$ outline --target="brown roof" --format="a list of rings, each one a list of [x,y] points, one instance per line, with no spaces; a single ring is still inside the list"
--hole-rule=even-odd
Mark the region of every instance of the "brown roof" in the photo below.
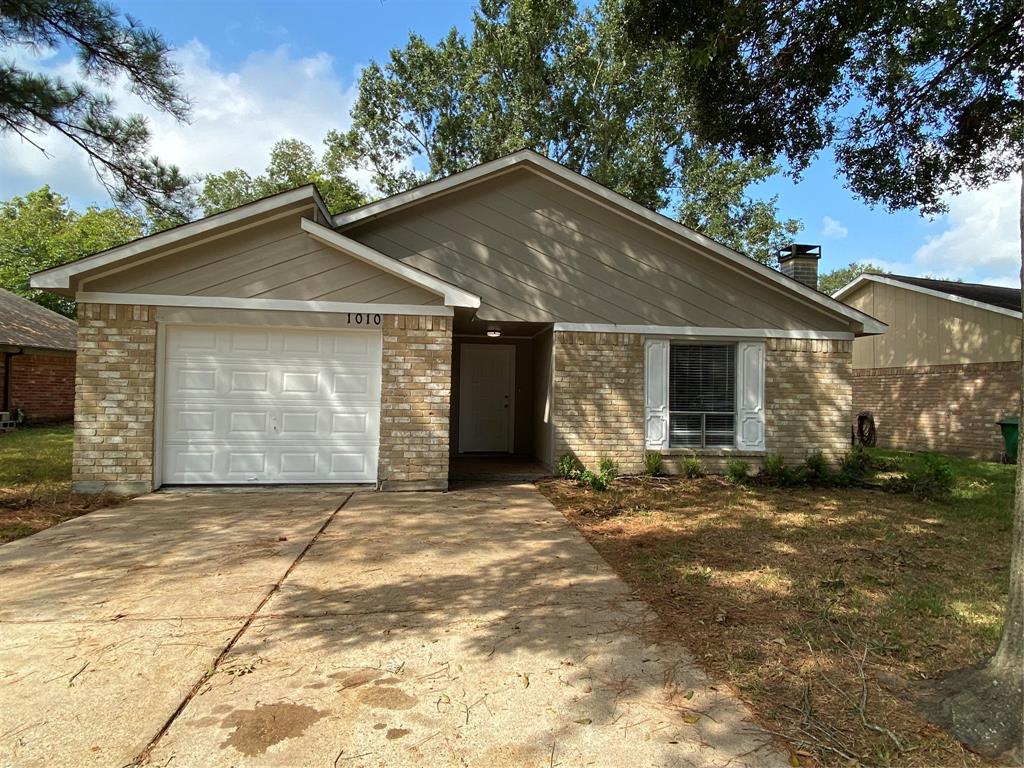
[[[45,349],[76,350],[76,322],[6,290],[0,289],[0,346],[13,346]]]
[[[963,298],[1011,310],[1021,311],[1021,289],[963,282],[914,277],[894,274],[883,274],[882,276],[900,282],[946,293]]]

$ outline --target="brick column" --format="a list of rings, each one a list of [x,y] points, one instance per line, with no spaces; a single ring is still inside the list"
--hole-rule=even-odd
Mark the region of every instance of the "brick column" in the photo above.
[[[76,382],[74,450],[72,478],[75,492],[133,494],[149,492],[153,486],[155,373],[156,361],[156,324],[154,307],[134,305],[78,304],[79,325]]]
[[[553,355],[553,397],[554,461],[571,452],[587,467],[595,469],[602,458],[612,458],[624,474],[642,471],[644,463],[644,356],[643,337],[636,334],[566,332],[554,332]]]
[[[383,490],[445,490],[448,484],[449,434],[452,361],[452,318],[429,316],[386,316],[383,332],[383,362],[379,465],[378,474]]]

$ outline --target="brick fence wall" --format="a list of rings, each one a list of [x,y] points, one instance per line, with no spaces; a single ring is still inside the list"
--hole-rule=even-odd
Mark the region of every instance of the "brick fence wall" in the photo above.
[[[899,449],[932,450],[987,459],[998,459],[1003,450],[1001,435],[995,422],[1002,417],[1019,413],[1021,405],[1021,366],[1019,362],[1006,362],[889,368],[860,369],[853,371],[853,400],[855,411],[867,410],[873,412],[880,446]]]
[[[48,423],[69,421],[73,418],[75,391],[75,354],[57,355],[32,353],[11,356],[11,387],[10,410],[19,409],[25,412],[26,423]],[[0,383],[5,375],[5,355],[0,352]]]
[[[379,466],[378,475],[384,489],[447,489],[449,452],[449,423],[451,390],[452,318],[425,316],[386,316],[383,334],[383,363]]]
[[[607,457],[616,460],[622,473],[640,472],[643,467],[644,445],[644,354],[643,337],[635,334],[555,332],[553,344],[553,415],[555,460],[568,453],[574,454],[585,466],[596,469],[600,459]]]
[[[155,394],[156,340],[155,311],[153,307],[132,305],[78,304],[79,319],[76,385],[74,450],[72,477],[74,489],[79,492],[141,493],[151,490],[153,479],[153,427]]]
[[[781,454],[788,462],[801,462],[811,450],[818,449],[831,461],[836,461],[850,449],[850,429],[853,417],[852,402],[852,340],[767,339],[765,368],[766,442],[768,452]]]

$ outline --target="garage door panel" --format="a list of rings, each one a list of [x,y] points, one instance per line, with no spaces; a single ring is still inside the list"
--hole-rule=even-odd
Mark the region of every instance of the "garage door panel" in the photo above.
[[[164,481],[168,483],[260,483],[375,482],[379,439],[381,380],[381,333],[356,331],[303,331],[291,329],[249,329],[170,326],[166,335],[162,421],[164,438]]]

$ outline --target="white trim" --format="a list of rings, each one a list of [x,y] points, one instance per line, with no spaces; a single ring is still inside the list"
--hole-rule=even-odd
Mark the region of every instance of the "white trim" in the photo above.
[[[142,305],[172,307],[200,307],[230,309],[272,310],[310,312],[339,313],[365,313],[399,315],[443,316],[454,316],[452,307],[433,305],[383,304],[269,299],[248,299],[219,297],[93,292],[79,292],[75,298],[79,303],[100,303],[124,305]]]
[[[166,381],[166,335],[167,323],[163,323],[154,317],[156,328],[156,364],[154,384],[153,450],[152,483],[152,490],[158,490],[163,485],[163,438],[164,400]]]
[[[851,332],[844,332],[805,330],[728,328],[719,328],[692,326],[628,325],[576,323],[554,323],[554,331],[590,332],[595,333],[626,333],[650,336],[719,337],[739,339],[762,338],[853,340],[855,335]]]
[[[430,196],[438,195],[501,173],[520,165],[548,172],[573,187],[583,189],[613,208],[623,209],[641,220],[656,231],[668,232],[708,250],[732,263],[741,269],[749,269],[772,282],[778,287],[798,294],[804,299],[861,324],[865,334],[883,333],[888,327],[869,315],[846,305],[733,250],[663,215],[650,210],[580,174],[531,150],[522,150],[515,153],[359,208],[335,216],[333,222],[336,228],[379,216],[400,207],[409,205]]]
[[[318,202],[319,195],[314,186],[308,185],[263,199],[155,234],[67,264],[41,271],[32,275],[30,281],[31,286],[37,288],[69,288],[71,278],[79,274],[116,263],[148,251],[170,245],[184,238],[200,235],[220,227],[232,224],[310,199],[313,205],[322,208],[322,202]]]
[[[1022,312],[1013,310],[947,293],[933,289],[908,283],[895,279],[879,275],[865,273],[859,276],[849,283],[833,293],[833,297],[839,300],[848,295],[867,282],[874,282],[907,290],[1004,315],[1018,319],[1022,319]]]
[[[336,232],[328,227],[316,223],[304,217],[301,221],[301,227],[309,236],[318,241],[372,265],[388,273],[420,287],[443,296],[446,306],[478,308],[481,303],[480,297],[402,263],[359,242]]]

